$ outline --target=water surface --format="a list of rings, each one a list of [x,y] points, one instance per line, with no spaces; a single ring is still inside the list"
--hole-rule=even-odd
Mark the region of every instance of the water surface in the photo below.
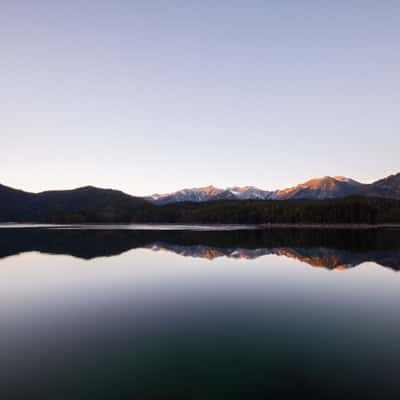
[[[287,230],[175,231],[117,229],[10,228],[0,230],[0,395],[6,399],[254,399],[278,398],[335,399],[396,399],[399,391],[398,367],[400,363],[400,288],[400,232],[395,230]]]

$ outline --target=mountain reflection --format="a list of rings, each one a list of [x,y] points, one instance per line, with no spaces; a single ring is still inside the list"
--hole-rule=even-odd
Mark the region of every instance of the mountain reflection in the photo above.
[[[320,267],[330,269],[348,269],[366,262],[372,262],[396,270],[400,270],[400,231],[392,229],[378,230],[283,229],[235,231],[216,231],[210,232],[198,231],[114,230],[74,230],[31,228],[17,229],[0,229],[0,258],[27,252],[34,251],[51,254],[63,254],[86,259],[99,257],[114,256],[133,249],[146,249],[172,252],[185,257],[196,257],[212,260],[222,257],[237,259],[254,259],[267,255],[274,255],[292,258],[308,264],[313,267]]]
[[[146,247],[155,251],[169,251],[187,257],[196,257],[211,260],[221,257],[226,257],[236,259],[255,259],[262,256],[269,255],[285,256],[308,264],[313,267],[343,270],[354,267],[365,262],[374,262],[383,266],[391,268],[395,270],[400,270],[400,251],[369,252],[361,253],[323,247],[307,248],[262,248],[254,249],[234,248],[224,249],[198,245],[199,246],[185,246],[173,245],[166,243],[157,243]]]

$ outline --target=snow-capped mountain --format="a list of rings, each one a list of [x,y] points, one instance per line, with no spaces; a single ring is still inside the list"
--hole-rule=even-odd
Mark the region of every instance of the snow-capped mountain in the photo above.
[[[210,186],[199,188],[184,189],[173,193],[163,194],[154,194],[146,198],[148,200],[153,202],[157,204],[165,204],[177,202],[201,202],[213,200],[218,199],[218,196],[224,192],[224,189],[220,189],[210,185]]]
[[[252,186],[247,186],[239,187],[241,186],[230,187],[225,189],[217,188],[213,186],[208,186],[200,188],[185,189],[172,193],[160,194],[156,194],[146,197],[146,199],[156,204],[161,204],[176,203],[186,201],[198,202],[218,200],[266,200],[270,198],[273,193],[265,190],[262,190]]]
[[[265,200],[270,198],[273,192],[269,191],[262,190],[258,188],[251,186],[247,186],[241,187],[235,186],[237,187],[231,187],[226,189],[221,195],[225,200],[230,198],[240,200],[250,200],[248,199],[257,200]]]
[[[157,204],[165,204],[177,202],[201,202],[217,200],[235,200],[258,199],[263,200],[267,199],[271,196],[272,192],[265,191],[257,188],[248,186],[244,187],[234,187],[223,189],[212,186],[208,186],[200,188],[184,189],[173,193],[163,194],[154,194],[145,199]]]
[[[377,181],[370,184],[365,184],[343,176],[327,176],[320,178],[315,178],[301,184],[281,190],[271,191],[263,190],[253,186],[218,188],[211,186],[181,190],[173,193],[163,194],[155,194],[145,198],[154,204],[165,204],[179,202],[201,202],[217,200],[288,200],[307,199],[318,200],[338,198],[354,195],[384,197],[400,198],[400,173]]]

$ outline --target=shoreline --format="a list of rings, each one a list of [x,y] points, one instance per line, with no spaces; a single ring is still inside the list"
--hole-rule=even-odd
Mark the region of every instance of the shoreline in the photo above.
[[[359,230],[388,229],[400,229],[400,223],[390,224],[324,224],[298,223],[294,224],[288,223],[248,224],[210,224],[188,223],[112,223],[114,222],[103,223],[58,224],[34,223],[23,223],[5,222],[0,224],[0,229],[57,229],[61,230],[65,229],[109,230],[113,229],[118,230],[169,230],[173,231],[182,230],[205,231],[259,230],[286,229],[336,229]]]
[[[295,224],[286,224],[276,223],[274,224],[267,224],[257,225],[262,227],[262,229],[286,228],[307,229],[400,229],[400,223],[390,224],[356,224],[352,223],[346,224],[347,223],[335,224],[301,224],[303,223]]]

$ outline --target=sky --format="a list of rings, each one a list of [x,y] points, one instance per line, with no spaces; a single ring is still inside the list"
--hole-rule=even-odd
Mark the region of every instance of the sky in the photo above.
[[[32,191],[71,188],[87,185],[116,188],[137,195],[174,191],[186,187],[252,185],[268,190],[288,187],[314,177],[343,174],[367,183],[400,170],[400,1],[382,0],[303,1],[291,0],[268,1],[182,0],[103,1],[0,0],[0,183]]]

